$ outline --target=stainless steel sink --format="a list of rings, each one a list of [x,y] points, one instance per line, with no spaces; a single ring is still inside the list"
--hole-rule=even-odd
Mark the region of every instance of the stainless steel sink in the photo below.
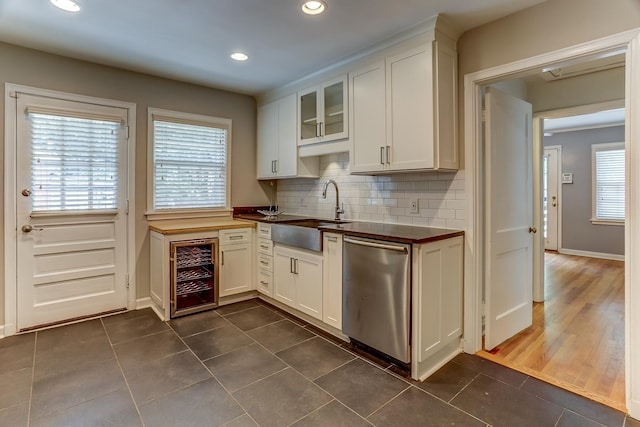
[[[315,251],[322,251],[322,231],[321,227],[338,224],[347,223],[349,221],[343,221],[309,218],[311,219],[294,220],[289,222],[273,224],[271,226],[271,237],[274,242],[287,245]]]

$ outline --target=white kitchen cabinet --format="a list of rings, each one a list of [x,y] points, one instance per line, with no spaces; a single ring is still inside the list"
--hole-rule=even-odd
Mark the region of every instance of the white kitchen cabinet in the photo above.
[[[352,145],[351,156],[351,173],[385,173],[397,171],[426,170],[456,170],[458,166],[458,156],[456,120],[456,51],[434,41],[388,56],[383,60],[349,74],[351,120],[350,127]]]
[[[319,177],[319,159],[315,157],[299,158],[297,148],[297,134],[296,130],[297,100],[296,94],[292,94],[286,97],[259,107],[258,112],[257,163],[257,179],[270,179],[290,177]]]
[[[461,351],[461,341],[463,326],[463,237],[456,237],[413,246],[412,299],[412,376],[415,379],[424,379]]]
[[[342,235],[333,233],[324,233],[323,238],[323,322],[339,330],[343,329],[342,328]]]
[[[323,259],[321,255],[317,255],[308,251],[299,250],[286,246],[274,245],[274,298],[285,304],[317,319],[322,320],[323,292]]]
[[[345,75],[319,85],[298,92],[298,126],[299,136],[298,145],[332,141],[348,137],[347,91],[347,77]]]
[[[257,259],[256,268],[256,281],[257,290],[266,296],[273,297],[273,243],[271,239],[271,228],[270,224],[258,223],[257,228],[257,236],[256,255]]]
[[[380,61],[351,73],[349,83],[350,93],[349,100],[351,140],[353,144],[350,156],[352,173],[384,171],[387,166],[384,160],[384,151],[387,145],[386,130],[386,99],[385,76],[385,61]]]
[[[254,253],[252,242],[252,229],[248,228],[238,228],[240,229],[220,230],[219,237],[219,255],[220,265],[219,278],[220,282],[219,295],[221,297],[233,295],[255,289],[253,286],[253,273],[252,268],[247,268],[247,264],[253,265]]]

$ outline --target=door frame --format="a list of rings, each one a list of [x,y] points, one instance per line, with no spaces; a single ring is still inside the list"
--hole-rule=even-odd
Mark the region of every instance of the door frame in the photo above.
[[[640,259],[640,217],[635,218],[640,212],[640,171],[628,165],[640,163],[640,122],[630,118],[640,116],[640,28],[632,30],[499,66],[464,75],[464,130],[466,211],[465,238],[464,341],[464,352],[475,353],[482,349],[483,284],[485,256],[484,249],[485,238],[483,225],[485,221],[482,121],[482,86],[512,77],[562,61],[582,58],[596,53],[617,50],[626,50],[625,115],[625,141],[627,173],[626,184],[625,272],[625,365],[626,406],[630,416],[640,419],[640,365],[633,362],[640,359],[640,330],[632,335],[631,325],[640,325],[640,312],[629,308],[640,306],[640,264],[628,261]],[[541,218],[534,218],[534,227],[540,227]],[[540,161],[540,147],[533,157]],[[541,129],[533,126],[534,136]],[[537,236],[538,246],[543,240]],[[534,165],[534,171],[541,165]]]
[[[127,234],[126,238],[127,254],[127,309],[136,308],[135,259],[135,170],[136,103],[132,103],[50,90],[9,83],[5,83],[5,106],[4,161],[4,313],[4,326],[0,325],[0,337],[14,335],[17,331],[17,280],[16,275],[17,255],[15,249],[17,239],[16,200],[17,195],[16,180],[16,150],[17,140],[16,123],[18,113],[16,107],[16,92],[25,93],[32,95],[116,107],[126,109],[129,132],[127,152],[127,208]]]
[[[561,248],[562,242],[562,184],[561,175],[562,177],[562,146],[560,145],[544,146],[543,140],[539,141],[542,145],[543,159],[545,150],[555,150],[557,154],[556,165],[556,181],[556,200],[558,205],[556,222],[557,222],[556,236],[555,237],[557,250]],[[542,181],[544,181],[544,175],[542,169],[534,171],[534,177],[538,174],[542,174]],[[543,205],[542,198],[538,198],[533,202]],[[543,238],[543,254],[545,249],[544,235]],[[542,182],[541,191],[544,189],[544,182]],[[543,226],[544,224],[544,217],[543,219]]]

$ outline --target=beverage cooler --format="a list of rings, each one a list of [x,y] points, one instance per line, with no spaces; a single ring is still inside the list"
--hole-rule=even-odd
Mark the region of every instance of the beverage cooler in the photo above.
[[[218,238],[209,239],[171,242],[170,246],[171,290],[171,318],[217,307],[219,290],[218,275],[217,253]]]

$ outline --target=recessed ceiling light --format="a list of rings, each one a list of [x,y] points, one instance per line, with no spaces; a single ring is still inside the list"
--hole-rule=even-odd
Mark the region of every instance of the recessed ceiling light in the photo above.
[[[321,13],[325,10],[327,6],[325,2],[320,0],[313,0],[307,1],[302,5],[302,11],[307,14],[312,15],[316,15]]]
[[[244,53],[240,52],[235,52],[230,55],[230,56],[233,60],[238,61],[245,61],[248,59],[248,55]]]
[[[80,10],[80,6],[75,1],[71,0],[50,0],[53,5],[63,10],[71,12],[77,12]]]

